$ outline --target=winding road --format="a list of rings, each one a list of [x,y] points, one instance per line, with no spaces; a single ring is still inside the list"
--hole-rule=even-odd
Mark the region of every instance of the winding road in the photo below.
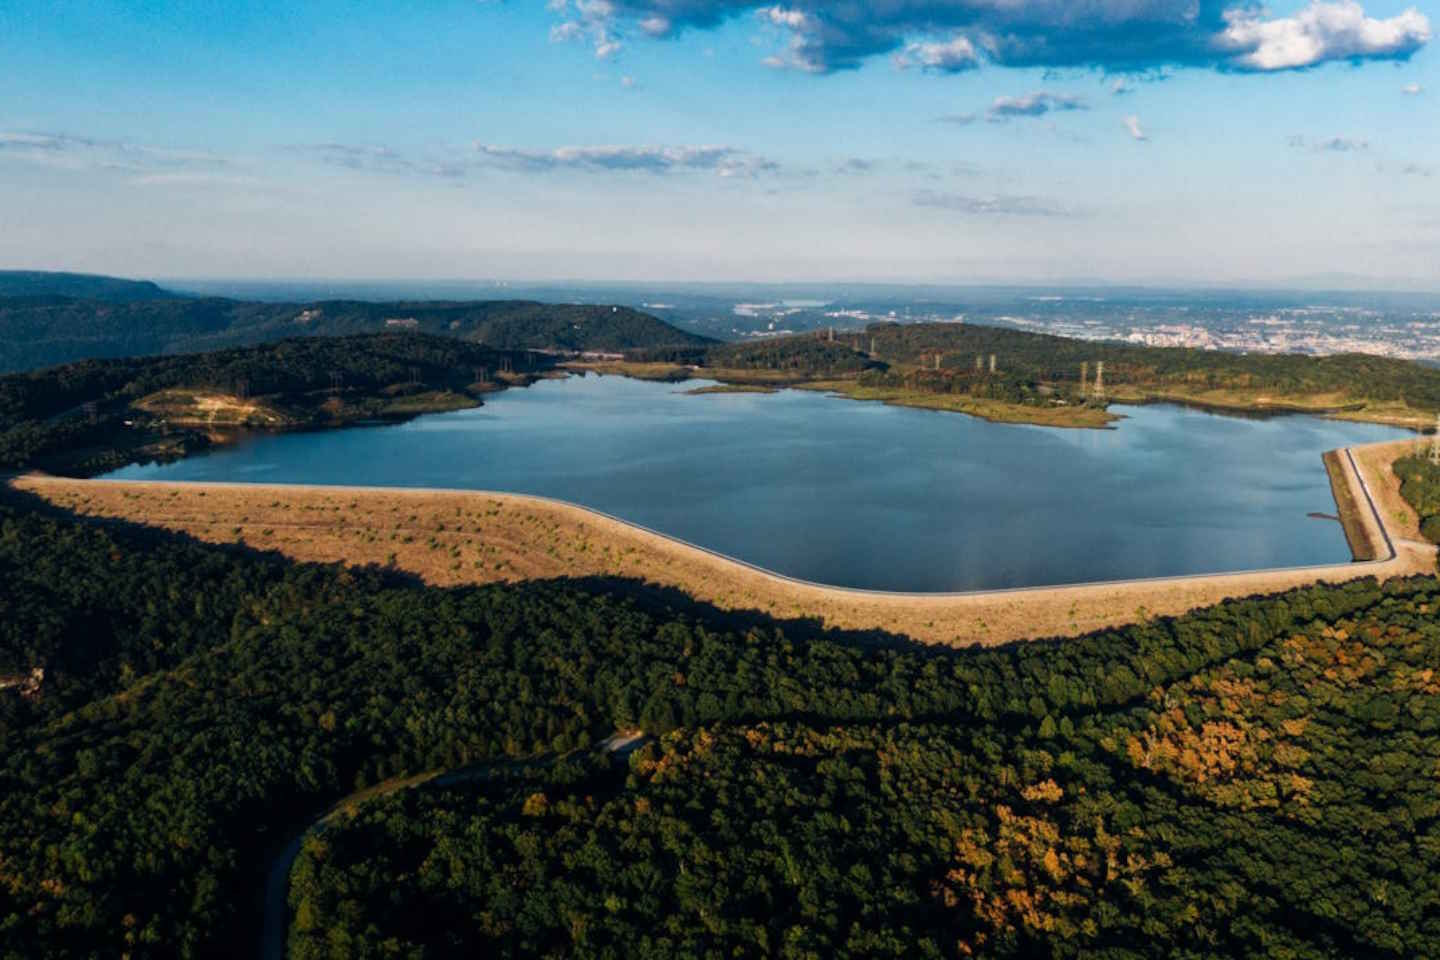
[[[547,767],[569,756],[573,753],[525,759],[509,759],[467,766],[448,771],[433,771],[406,778],[395,779],[357,791],[339,800],[297,834],[272,861],[266,873],[259,957],[263,960],[285,960],[290,919],[288,900],[290,874],[307,837],[319,833],[343,813],[354,810],[365,802],[427,784],[442,786],[493,779],[498,773]],[[624,759],[650,739],[643,731],[617,731],[590,748],[606,754],[618,761]]]

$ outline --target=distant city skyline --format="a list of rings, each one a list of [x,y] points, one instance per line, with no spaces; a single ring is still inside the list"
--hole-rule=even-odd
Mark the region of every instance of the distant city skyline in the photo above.
[[[442,0],[402,10],[392,5],[154,2],[143,4],[14,0],[0,7],[0,268],[75,270],[167,279],[217,277],[806,282],[1035,283],[1440,288],[1440,74],[1433,49],[1434,13],[1422,3],[1290,0],[1262,9],[1237,0],[906,0],[882,5],[686,0]]]

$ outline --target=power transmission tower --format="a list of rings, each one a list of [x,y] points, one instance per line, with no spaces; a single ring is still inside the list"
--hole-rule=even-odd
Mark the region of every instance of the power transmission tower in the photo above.
[[[835,330],[833,326],[828,329],[828,340],[833,343],[835,340]]]
[[[1088,376],[1089,366],[1088,362],[1082,362],[1082,374],[1080,388],[1080,394],[1083,398],[1086,395],[1088,386]]]
[[[338,394],[343,384],[343,373],[340,371],[332,371],[330,375],[331,391],[332,395]]]
[[[1440,465],[1440,414],[1437,415],[1436,431],[1432,439],[1430,454],[1430,462],[1435,465]]]
[[[235,392],[238,398],[242,399],[247,399],[249,394],[249,384],[247,380],[238,380],[235,386]]]
[[[1105,396],[1104,373],[1104,362],[1100,360],[1097,364],[1096,378],[1094,390],[1094,397],[1098,400],[1104,400]]]
[[[413,365],[410,369],[410,381],[412,385],[418,385],[420,382],[420,368]]]
[[[939,372],[941,369],[942,356],[938,351],[934,357],[934,369]]]
[[[98,420],[98,407],[95,401],[87,401],[82,406],[83,411],[90,424],[95,424]]]
[[[873,335],[870,339],[870,348],[869,352],[872,357],[877,356],[876,345],[876,339]]]
[[[989,371],[993,376],[997,371],[997,356],[991,353],[989,363]]]

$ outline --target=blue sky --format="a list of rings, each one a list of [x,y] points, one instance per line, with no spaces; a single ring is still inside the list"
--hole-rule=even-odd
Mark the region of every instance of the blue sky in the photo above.
[[[1285,0],[1265,9],[1217,0],[905,0],[777,6],[734,0],[433,0],[421,3],[92,2],[0,0],[0,265],[170,277],[251,277],[700,280],[1100,281],[1285,285],[1314,278],[1440,289],[1440,77],[1432,37],[1440,12],[1407,3]]]

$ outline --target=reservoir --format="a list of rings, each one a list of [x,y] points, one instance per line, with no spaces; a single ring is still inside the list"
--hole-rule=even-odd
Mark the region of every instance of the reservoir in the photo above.
[[[1298,416],[1244,419],[1171,406],[1113,407],[1126,418],[1110,430],[1074,430],[993,424],[963,415],[844,400],[812,392],[688,395],[700,383],[663,384],[594,375],[547,381],[495,395],[480,409],[424,417],[402,425],[258,436],[171,464],[126,467],[107,476],[117,479],[254,482],[475,489],[543,495],[581,504],[784,574],[836,586],[939,593],[1347,562],[1351,557],[1339,523],[1309,516],[1336,512],[1321,454],[1337,447],[1407,437],[1397,429]]]

